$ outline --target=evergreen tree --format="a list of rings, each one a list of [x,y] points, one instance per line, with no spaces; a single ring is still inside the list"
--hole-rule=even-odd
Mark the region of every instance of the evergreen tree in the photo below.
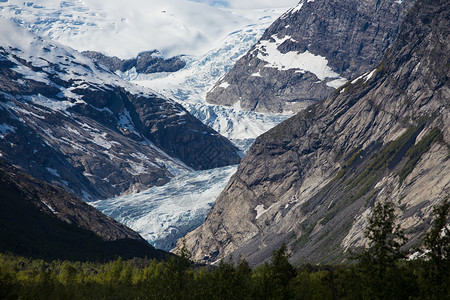
[[[443,270],[448,270],[450,261],[450,213],[450,202],[447,197],[441,204],[435,207],[433,211],[435,218],[431,229],[425,237],[424,240],[424,248],[429,251],[425,254],[430,258],[434,265],[438,274],[444,274]]]
[[[283,243],[281,247],[273,252],[270,264],[266,263],[262,265],[255,270],[253,278],[254,280],[254,288],[253,299],[290,299],[293,297],[292,292],[293,294],[290,284],[296,276],[296,269],[290,264],[289,259],[290,256],[287,250],[286,244]]]
[[[365,231],[365,235],[369,242],[368,247],[360,254],[360,264],[363,273],[362,276],[366,282],[367,290],[363,291],[365,297],[375,299],[383,299],[396,298],[400,297],[399,292],[399,288],[402,284],[399,274],[400,270],[397,265],[398,261],[406,257],[405,253],[401,249],[405,242],[405,236],[399,225],[395,224],[396,217],[394,204],[390,201],[376,202],[371,214],[368,219],[368,225]]]
[[[362,258],[369,261],[373,265],[379,268],[381,271],[392,265],[400,259],[405,258],[405,254],[401,249],[406,240],[403,232],[400,228],[399,224],[395,224],[396,217],[395,212],[395,207],[393,203],[389,201],[382,202],[377,202],[374,207],[372,213],[369,217],[368,221],[368,225],[365,231],[365,236],[369,241],[369,246],[363,253]]]
[[[190,259],[191,255],[187,248],[184,240],[182,240],[182,248],[178,251],[177,255],[168,255],[163,274],[163,281],[167,288],[168,292],[175,296],[174,297],[179,299],[187,297],[186,290],[189,283],[189,279],[188,272],[190,268],[193,264]]]
[[[426,285],[422,289],[426,291],[425,294],[430,295],[435,299],[443,299],[450,298],[450,224],[450,200],[447,198],[442,201],[442,203],[434,207],[433,213],[435,218],[431,229],[424,238],[424,243],[425,253],[429,261],[425,263],[425,268],[422,277],[422,285]]]

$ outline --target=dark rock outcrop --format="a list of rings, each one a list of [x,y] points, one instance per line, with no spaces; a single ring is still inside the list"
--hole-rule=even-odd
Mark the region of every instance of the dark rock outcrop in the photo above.
[[[429,226],[432,206],[450,195],[450,90],[449,86],[450,42],[450,11],[447,0],[420,0],[409,12],[396,41],[388,50],[375,72],[367,73],[338,89],[326,100],[313,105],[258,138],[242,161],[237,171],[219,197],[203,225],[186,236],[186,244],[196,261],[213,262],[232,253],[234,258],[242,254],[253,266],[269,258],[272,252],[284,242],[288,244],[294,263],[338,262],[345,258],[344,252],[351,248],[365,245],[363,233],[368,215],[375,201],[390,200],[397,205],[399,222],[406,231],[408,239],[407,247],[419,246],[422,236]]]
[[[141,52],[136,58],[130,59],[121,59],[117,57],[111,57],[95,51],[85,51],[81,53],[90,58],[114,72],[117,71],[125,72],[135,67],[137,73],[148,74],[162,72],[175,72],[185,67],[186,63],[178,56],[167,59],[163,58],[157,50]]]
[[[297,112],[313,102],[323,100],[348,79],[354,78],[375,68],[387,48],[394,40],[405,14],[411,7],[415,0],[394,1],[390,0],[371,0],[367,1],[351,0],[334,0],[312,1],[302,0],[299,5],[284,14],[268,28],[259,42],[244,56],[238,61],[231,71],[218,82],[207,95],[208,103],[230,106],[238,102],[242,109],[263,112],[283,112],[292,111]]]
[[[102,261],[120,256],[124,258],[129,258],[137,256],[161,259],[165,259],[165,251],[156,250],[134,231],[102,214],[94,208],[62,189],[37,180],[0,160],[0,252],[8,251],[20,255],[49,259],[98,260]]]

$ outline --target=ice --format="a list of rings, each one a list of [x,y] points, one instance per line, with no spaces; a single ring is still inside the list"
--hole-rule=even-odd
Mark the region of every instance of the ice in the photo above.
[[[106,137],[106,133],[98,134],[92,132],[90,133],[92,138],[91,141],[99,146],[104,148],[106,149],[110,149],[113,145],[113,143],[109,141]]]
[[[372,78],[375,73],[376,73],[377,69],[375,69],[373,70],[364,77],[364,80],[367,81]]]
[[[58,213],[49,205],[45,202],[44,201],[40,201],[54,214]]]
[[[272,114],[266,114],[242,110],[237,107],[227,107],[215,105],[197,104],[185,104],[186,108],[196,117],[201,120],[207,125],[211,127],[226,137],[232,140],[253,140],[258,136],[264,133],[290,117],[290,115]]]
[[[120,115],[120,118],[118,122],[118,125],[120,128],[129,130],[137,135],[139,135],[136,130],[132,121],[132,120],[131,116],[129,112],[125,107],[124,109],[124,113]]]
[[[39,73],[32,71],[32,69],[26,66],[20,65],[18,66],[13,68],[14,71],[24,76],[24,78],[29,79],[36,81],[45,83],[46,84],[50,84],[50,82],[48,78],[48,75],[44,73]]]
[[[303,6],[303,2],[301,2],[292,10],[291,11],[292,15],[293,14],[301,10],[302,6]]]
[[[228,88],[230,85],[229,83],[225,82],[222,83],[218,86],[224,89]]]
[[[347,79],[343,78],[338,78],[340,79],[337,79],[330,81],[327,82],[326,85],[336,89],[338,88],[347,82]]]
[[[202,223],[215,200],[227,183],[230,177],[235,173],[237,166],[228,167],[202,171],[196,171],[175,177],[166,185],[159,187],[153,187],[141,193],[92,202],[89,203],[107,215],[128,226],[139,233],[154,246],[161,249],[168,250],[174,247],[176,240]]]
[[[151,0],[131,0],[127,1],[117,0],[67,0],[62,2],[54,0],[34,0],[30,6],[27,2],[13,1],[6,2],[0,6],[0,15],[12,19],[18,23],[22,24],[39,34],[43,35],[81,51],[86,50],[96,50],[112,56],[127,58],[135,57],[139,52],[158,48],[166,56],[181,55],[202,55],[228,34],[240,28],[249,23],[249,15],[264,11],[279,11],[279,13],[296,4],[297,0],[287,0],[274,2],[264,1],[223,1],[223,6],[211,4],[207,1],[198,1],[176,0],[167,1]]]
[[[360,76],[356,78],[351,81],[351,84],[355,84],[357,82],[362,79],[365,83],[366,82],[373,77],[373,76],[376,72],[377,69],[375,69],[370,72],[365,73]]]
[[[50,80],[48,74],[55,74],[63,80],[79,80],[79,87],[94,88],[105,84],[120,85],[135,94],[151,94],[174,99],[185,106],[188,111],[233,141],[245,152],[255,138],[289,117],[291,115],[260,114],[241,110],[239,105],[230,108],[205,104],[205,95],[218,79],[231,69],[235,62],[255,44],[269,25],[286,9],[272,9],[280,5],[294,6],[298,0],[284,2],[260,1],[227,1],[227,7],[211,7],[206,4],[183,0],[166,1],[140,0],[123,1],[77,0],[58,1],[38,0],[29,6],[9,2],[1,6],[0,15],[9,18],[40,35],[53,40],[51,42],[13,26],[7,20],[0,20],[0,42],[3,47],[17,48],[23,50],[14,54],[42,69],[45,73],[34,74],[32,70],[18,64],[24,76],[34,76],[41,81]],[[160,152],[160,157],[150,163],[143,154],[137,153],[129,159],[129,172],[143,174],[148,164],[153,163],[167,167],[170,173],[177,175],[167,184],[140,193],[94,202],[85,191],[83,198],[108,215],[138,231],[144,238],[157,247],[168,250],[172,248],[177,239],[201,224],[218,196],[236,170],[236,166],[204,171],[193,171],[177,159],[173,159],[153,145],[154,149]],[[181,53],[188,64],[179,72],[144,75],[132,70],[118,75],[137,84],[123,83],[116,75],[103,69],[76,51],[61,44],[66,44],[78,50],[94,50],[124,58],[135,57],[139,52],[158,48],[165,57]],[[112,157],[108,149],[114,146],[103,133],[88,124],[81,124],[86,132],[72,134],[90,135],[97,144],[104,148],[103,153]],[[48,109],[65,111],[72,103],[34,95],[28,101],[42,101]],[[69,97],[74,104],[84,101],[74,92],[75,86],[67,89],[61,87],[60,98]],[[135,130],[128,112],[124,111],[117,124],[122,129]],[[62,70],[51,67],[46,61],[55,62]],[[251,7],[256,8],[271,7],[268,9],[247,9]],[[151,145],[150,141],[142,141]]]
[[[213,49],[204,55],[199,57],[191,56],[183,57],[188,62],[185,68],[175,73],[137,74],[134,69],[124,73],[118,72],[119,76],[132,82],[155,90],[169,98],[174,99],[182,105],[193,115],[207,125],[211,127],[227,138],[238,141],[239,146],[243,145],[245,152],[251,142],[258,136],[285,120],[292,115],[263,114],[241,110],[239,106],[227,107],[207,104],[205,99],[207,91],[211,89],[217,81],[231,69],[235,62],[247,52],[258,40],[262,35],[264,31],[274,20],[279,15],[271,12],[260,15],[254,19],[255,23],[231,33]],[[228,87],[228,84],[223,84],[222,88]]]
[[[23,96],[23,99],[32,102],[36,103],[40,105],[48,108],[55,111],[64,111],[73,106],[75,104],[68,101],[64,101],[48,98],[42,95],[38,94],[39,95],[27,96]]]

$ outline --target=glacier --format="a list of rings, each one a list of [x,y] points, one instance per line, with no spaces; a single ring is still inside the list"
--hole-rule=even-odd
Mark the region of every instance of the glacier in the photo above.
[[[237,60],[245,54],[259,39],[267,28],[274,20],[273,13],[257,18],[253,23],[231,33],[219,42],[217,46],[201,56],[184,56],[183,58],[186,62],[186,66],[178,72],[169,73],[140,74],[134,69],[124,72],[116,72],[119,76],[136,84],[150,88],[168,98],[173,99],[182,105],[193,115],[204,123],[232,141],[245,152],[253,140],[257,137],[291,116],[290,114],[266,114],[242,110],[239,105],[228,107],[210,104],[206,103],[206,93],[213,87],[215,83],[231,69]]]
[[[136,84],[150,88],[167,97],[173,99],[185,107],[191,114],[229,139],[245,154],[257,136],[262,134],[288,118],[290,114],[266,114],[242,110],[239,106],[229,107],[208,104],[205,99],[207,91],[212,88],[215,82],[229,71],[237,60],[245,54],[259,39],[265,30],[274,20],[273,16],[265,16],[239,30],[234,31],[217,44],[217,46],[201,56],[183,56],[187,64],[182,70],[172,73],[138,74],[135,69],[125,72],[115,72],[121,77]],[[177,240],[203,223],[204,219],[218,196],[236,170],[237,166],[212,170],[191,172],[179,175],[164,186],[152,188],[144,192],[91,203],[99,210],[138,232],[155,247],[165,250],[171,250],[175,245]]]
[[[205,100],[207,91],[258,41],[267,27],[291,6],[295,6],[298,0],[287,0],[276,4],[266,1],[223,1],[224,7],[214,7],[200,1],[177,0],[166,2],[150,0],[115,1],[85,0],[37,0],[32,2],[3,1],[0,5],[0,17],[8,18],[38,34],[80,51],[91,50],[122,58],[130,58],[143,51],[157,49],[165,56],[182,55],[187,64],[182,70],[172,73],[139,74],[134,70],[116,74],[129,81],[145,88],[150,88],[160,94],[181,104],[192,114],[203,122],[234,142],[244,155],[256,137],[287,119],[291,115],[265,114],[241,110],[239,104],[232,107],[219,106],[207,104]],[[143,192],[97,201],[85,200],[105,214],[135,230],[154,246],[169,251],[178,239],[201,224],[220,193],[236,170],[237,165],[204,171],[181,170],[167,185],[151,188]],[[121,123],[123,127],[130,127],[126,113]],[[141,169],[136,165],[137,173]]]
[[[154,0],[131,0],[127,1],[117,0],[35,0],[26,2],[10,0],[2,0],[0,4],[0,16],[12,19],[38,34],[45,36],[80,51],[89,50],[99,51],[111,56],[117,56],[121,58],[132,58],[142,51],[157,49],[166,56],[186,55],[200,55],[213,48],[215,44],[230,33],[241,28],[259,16],[263,17],[267,14],[279,15],[284,8],[295,4],[297,0],[285,0],[280,3],[260,3],[250,8],[228,1],[222,1],[226,5],[222,7],[201,1],[177,0],[166,1]]]
[[[148,242],[157,248],[170,251],[175,245],[176,241],[190,231],[202,224],[208,212],[219,194],[224,188],[231,176],[235,173],[237,166],[230,166],[222,168],[202,171],[195,171],[179,175],[163,186],[154,187],[139,193],[88,203],[109,216],[140,233]]]

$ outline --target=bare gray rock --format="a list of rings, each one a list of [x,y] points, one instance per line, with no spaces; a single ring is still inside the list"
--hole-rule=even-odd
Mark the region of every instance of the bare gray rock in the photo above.
[[[230,106],[238,103],[243,109],[262,112],[297,112],[313,102],[326,99],[336,88],[345,83],[346,79],[354,78],[374,69],[383,56],[384,52],[395,39],[400,25],[406,13],[411,7],[415,0],[396,1],[390,0],[371,0],[367,1],[349,0],[339,0],[307,1],[301,0],[298,6],[285,13],[267,29],[261,40],[240,59],[229,73],[216,83],[206,96],[209,103]]]
[[[178,56],[166,59],[162,57],[160,53],[156,50],[151,51],[146,51],[139,54],[136,58],[130,59],[121,59],[117,57],[111,57],[95,51],[85,51],[81,53],[90,58],[114,72],[117,71],[125,72],[135,67],[137,73],[148,74],[162,72],[175,72],[185,67],[186,63]]]
[[[242,161],[237,171],[219,197],[203,225],[186,235],[186,244],[196,261],[212,262],[232,254],[234,258],[241,255],[253,265],[263,262],[285,241],[288,245],[294,263],[327,263],[344,261],[346,250],[365,245],[362,233],[366,224],[365,219],[375,201],[389,200],[398,205],[399,221],[407,232],[408,247],[419,246],[422,236],[429,226],[432,206],[450,194],[450,110],[449,66],[450,40],[450,11],[445,0],[420,0],[409,12],[396,41],[389,49],[375,72],[367,73],[338,89],[327,99],[309,107],[258,138]]]

